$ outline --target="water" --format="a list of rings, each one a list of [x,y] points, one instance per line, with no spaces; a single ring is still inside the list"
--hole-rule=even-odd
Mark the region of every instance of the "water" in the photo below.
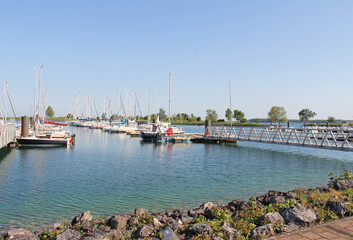
[[[118,134],[111,134],[100,131],[81,128],[70,128],[76,135],[76,145],[71,148],[23,148],[0,151],[0,233],[8,228],[23,226],[31,230],[64,219],[69,219],[84,211],[90,211],[97,217],[103,214],[106,218],[116,213],[131,212],[137,207],[146,208],[150,211],[161,211],[171,208],[187,208],[196,207],[207,201],[222,203],[235,199],[247,199],[253,195],[257,196],[273,189],[284,191],[302,187],[316,187],[327,183],[329,171],[340,175],[345,169],[352,169],[353,153],[336,151],[288,146],[241,142],[237,145],[183,144],[168,145],[164,144],[142,143],[140,139]],[[204,127],[184,126],[186,132],[202,132]]]

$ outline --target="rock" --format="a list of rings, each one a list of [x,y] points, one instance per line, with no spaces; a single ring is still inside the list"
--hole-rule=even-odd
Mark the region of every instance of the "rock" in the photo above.
[[[135,211],[135,215],[140,217],[144,217],[148,214],[148,210],[143,208],[136,208]]]
[[[131,229],[132,229],[136,226],[137,226],[139,221],[137,217],[132,217],[128,220],[128,224],[130,228]]]
[[[154,227],[158,228],[162,226],[162,224],[157,218],[153,218],[153,223]]]
[[[112,229],[123,230],[126,228],[127,222],[131,217],[130,215],[126,214],[118,214],[113,216],[107,221],[107,225],[111,227]]]
[[[169,225],[174,232],[179,232],[177,231],[182,230],[182,222],[179,220],[172,220],[169,224]]]
[[[217,205],[211,202],[206,202],[208,203],[203,203],[199,208],[199,210],[205,211],[208,207],[208,209],[213,209],[217,207]]]
[[[57,236],[56,240],[77,240],[81,238],[81,234],[79,232],[69,229],[65,229],[63,232],[58,235]]]
[[[191,222],[192,220],[193,222],[193,218],[191,217],[182,217],[181,220],[183,224],[186,224]]]
[[[55,223],[51,225],[43,227],[43,232],[48,231],[46,232],[50,232],[54,231],[61,226],[62,226],[63,223],[62,222],[58,222],[56,223]]]
[[[213,231],[211,227],[208,224],[198,223],[190,227],[189,228],[188,230],[194,235],[202,234],[203,236],[207,237],[211,237],[213,235]]]
[[[251,238],[257,239],[260,238],[273,235],[274,233],[273,227],[272,224],[266,224],[266,225],[258,227],[252,230],[251,234]]]
[[[329,201],[326,203],[326,207],[327,207],[333,211],[341,218],[342,218],[349,212],[349,208],[348,210],[347,205],[350,203],[344,203],[336,201]]]
[[[300,225],[305,226],[309,224],[318,220],[318,217],[315,211],[310,209],[306,209],[306,208],[297,203],[294,207],[284,210],[281,214],[286,222],[289,223],[295,223],[296,225]]]
[[[261,218],[260,216],[260,221],[266,221],[272,223],[284,223],[284,219],[283,218],[280,214],[281,213],[275,212],[271,213],[268,213],[264,215]]]
[[[188,211],[186,210],[182,210],[180,213],[180,218],[184,218],[183,217],[185,218],[189,216],[188,213]]]
[[[242,200],[234,200],[230,202],[226,205],[226,208],[232,212],[241,211],[247,211],[249,209],[249,205],[246,201]]]
[[[282,192],[273,190],[269,190],[268,193],[256,198],[257,200],[258,201],[264,205],[275,204],[281,204],[285,202],[285,200],[288,200],[293,199],[293,192]]]
[[[332,185],[333,188],[337,190],[346,190],[352,188],[353,188],[353,180],[337,180],[339,181],[335,181]]]
[[[4,236],[3,235],[4,240],[16,239],[25,240],[39,240],[39,238],[32,233],[24,229],[20,228],[18,229],[9,230]]]
[[[162,236],[164,240],[177,240],[179,239],[174,232],[169,226],[166,226],[161,229]]]
[[[156,229],[152,227],[147,225],[143,225],[143,226],[139,228],[136,232],[136,236],[138,237],[142,237],[142,238],[150,236],[152,233],[156,231]]]
[[[71,224],[74,225],[78,223],[82,224],[82,222],[91,221],[92,221],[93,217],[91,213],[88,211],[86,212],[85,212],[73,218]]]
[[[115,230],[108,230],[108,229],[105,231],[101,230],[97,230],[83,237],[81,240],[120,240],[122,236],[122,234],[118,231],[114,229]]]
[[[229,227],[225,227],[224,229],[223,227],[224,234],[226,238],[226,239],[230,240],[234,240],[235,239],[239,236],[240,236],[240,233],[236,231],[236,229]]]
[[[283,225],[280,229],[281,232],[285,233],[294,231],[299,229],[299,225],[298,227],[297,225],[293,223],[289,223],[288,225]]]

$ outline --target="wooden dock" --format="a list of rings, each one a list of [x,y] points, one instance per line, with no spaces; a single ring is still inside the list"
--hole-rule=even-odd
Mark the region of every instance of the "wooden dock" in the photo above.
[[[3,124],[5,125],[0,125],[0,149],[7,146],[7,145],[15,140],[16,132],[16,128],[15,124]]]

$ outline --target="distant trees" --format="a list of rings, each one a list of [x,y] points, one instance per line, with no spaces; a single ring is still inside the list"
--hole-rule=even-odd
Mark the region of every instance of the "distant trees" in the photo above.
[[[206,112],[206,120],[211,120],[213,122],[217,122],[218,116],[215,110],[209,109],[207,109]]]
[[[159,111],[159,119],[160,121],[164,121],[166,118],[166,113],[164,109],[160,108]]]
[[[287,122],[287,114],[285,109],[283,108],[285,107],[274,106],[273,105],[268,113],[268,117],[270,122],[273,123],[283,123]]]
[[[313,118],[314,117],[317,115],[316,113],[312,111],[307,108],[304,109],[303,109],[298,113],[300,122],[301,121],[304,121],[305,123],[309,121],[309,119]]]
[[[45,115],[50,118],[52,118],[54,115],[54,111],[51,106],[48,106],[46,110]]]
[[[332,123],[336,121],[336,120],[333,116],[329,116],[327,120],[329,123]]]
[[[234,118],[242,123],[243,123],[247,122],[247,118],[246,120],[244,112],[241,111],[236,109],[237,110],[234,110],[233,116]]]
[[[72,113],[68,113],[66,117],[68,119],[73,119],[74,117]]]
[[[227,108],[226,113],[225,111],[225,116],[228,121],[231,121],[232,117],[233,119],[233,114],[230,108]]]

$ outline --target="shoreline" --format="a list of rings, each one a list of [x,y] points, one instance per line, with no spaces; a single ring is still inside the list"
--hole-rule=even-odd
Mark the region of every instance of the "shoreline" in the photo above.
[[[224,239],[255,239],[272,236],[276,234],[292,232],[304,227],[332,221],[353,215],[353,180],[336,180],[328,186],[292,190],[285,192],[270,190],[266,194],[256,197],[251,197],[249,201],[239,200],[233,200],[223,205],[218,205],[210,202],[201,204],[198,208],[188,209],[171,209],[161,212],[149,213],[147,209],[136,208],[134,213],[127,213],[117,214],[105,219],[101,217],[94,218],[90,212],[85,212],[73,218],[71,222],[64,221],[47,226],[40,230],[33,232],[21,229],[7,231],[1,239],[13,239],[14,236],[21,237],[25,236],[29,239],[137,239],[141,238],[154,239],[213,239],[217,240]]]

